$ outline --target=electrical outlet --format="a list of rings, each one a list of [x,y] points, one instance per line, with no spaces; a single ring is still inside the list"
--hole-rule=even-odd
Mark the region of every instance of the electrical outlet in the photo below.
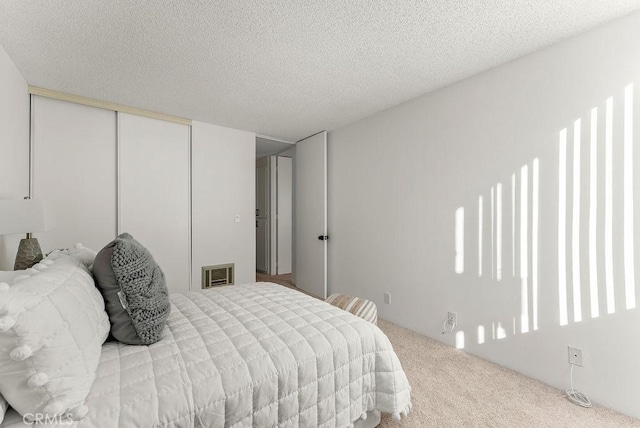
[[[391,294],[387,292],[385,292],[384,295],[384,303],[386,304],[390,304],[391,296]]]
[[[453,326],[453,327],[457,326],[457,313],[453,312],[448,312],[447,320],[449,324]]]
[[[574,365],[583,366],[583,357],[582,350],[574,347],[568,346],[568,353],[569,363]]]
[[[443,329],[442,334],[450,333],[453,332],[457,325],[457,314],[454,312],[449,312],[447,313],[447,317],[445,320],[443,324]]]

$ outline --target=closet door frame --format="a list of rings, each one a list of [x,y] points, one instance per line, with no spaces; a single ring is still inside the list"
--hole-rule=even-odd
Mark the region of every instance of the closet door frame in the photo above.
[[[41,97],[97,108],[114,112],[116,129],[115,136],[115,199],[115,220],[114,229],[117,235],[122,233],[121,228],[122,223],[121,212],[121,182],[120,178],[121,152],[120,117],[122,113],[184,125],[188,126],[188,188],[187,219],[188,277],[187,282],[189,291],[193,289],[192,281],[193,271],[192,273],[193,248],[192,239],[193,235],[192,216],[192,195],[193,189],[192,178],[192,120],[122,105],[74,95],[29,85],[28,89],[30,97],[29,136],[29,176],[28,191],[29,197],[34,197],[34,131],[36,126],[34,119],[34,95]]]

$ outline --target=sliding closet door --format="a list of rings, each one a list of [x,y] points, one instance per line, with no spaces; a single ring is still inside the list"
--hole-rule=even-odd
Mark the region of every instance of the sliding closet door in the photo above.
[[[170,292],[189,291],[190,265],[190,191],[189,126],[121,113],[118,113],[119,150],[119,233],[128,232],[148,248],[164,272]]]
[[[37,235],[44,253],[56,248],[68,248],[79,242],[97,251],[113,239],[116,232],[116,112],[46,98],[32,96],[32,186],[32,198],[44,200],[56,226],[53,230]]]

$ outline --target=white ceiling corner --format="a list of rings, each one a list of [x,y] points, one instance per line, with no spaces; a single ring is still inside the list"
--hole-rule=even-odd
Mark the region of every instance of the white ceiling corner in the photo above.
[[[254,132],[293,142],[323,129],[331,130],[572,36],[639,9],[640,0],[431,0],[401,0],[390,2],[363,0],[333,0],[319,1],[267,0],[256,2],[221,1],[71,0],[62,1],[4,0],[0,3],[0,42],[30,85]]]

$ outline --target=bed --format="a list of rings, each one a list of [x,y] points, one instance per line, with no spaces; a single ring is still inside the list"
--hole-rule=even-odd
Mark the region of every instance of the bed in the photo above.
[[[103,345],[96,376],[86,401],[89,413],[81,420],[64,426],[80,427],[332,427],[376,426],[382,411],[398,418],[410,411],[410,386],[388,339],[375,325],[324,302],[283,286],[269,283],[255,283],[214,288],[206,291],[171,295],[171,311],[162,340],[150,346],[132,346],[110,341]],[[10,412],[1,427],[24,426],[19,415]]]

